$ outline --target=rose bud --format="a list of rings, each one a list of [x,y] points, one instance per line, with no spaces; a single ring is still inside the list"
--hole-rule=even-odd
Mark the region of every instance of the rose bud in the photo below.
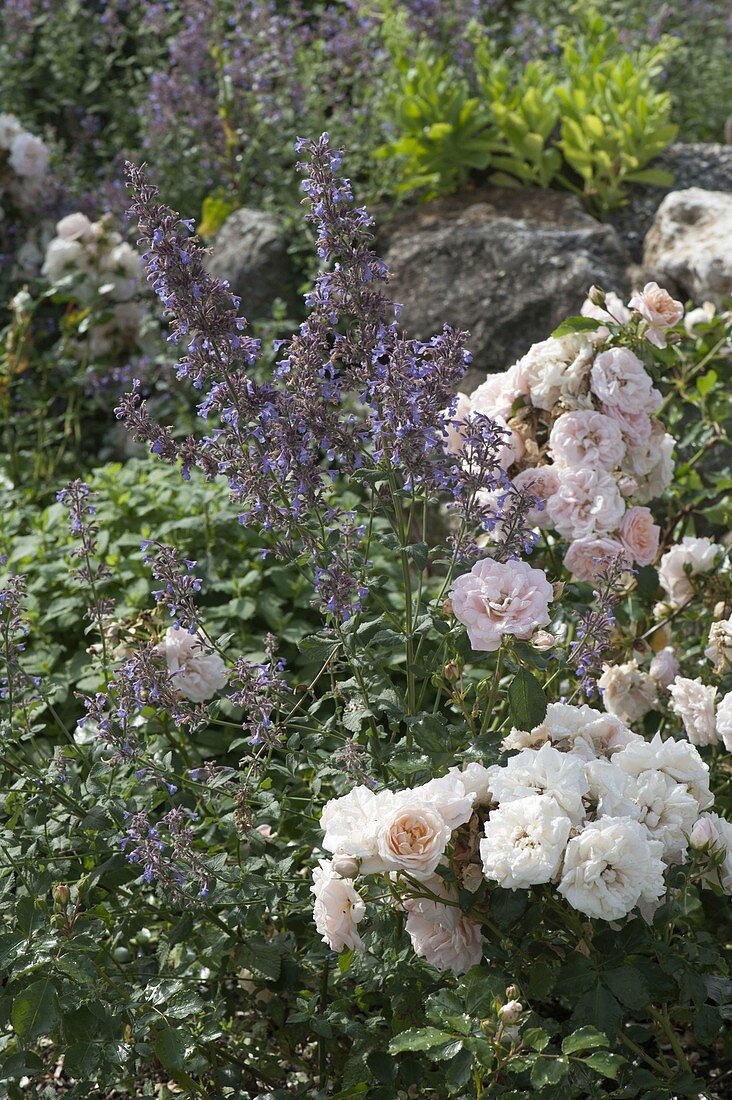
[[[692,828],[689,840],[691,847],[697,850],[701,850],[714,845],[719,841],[720,835],[716,826],[712,820],[708,817],[700,817]]]
[[[71,895],[69,887],[64,884],[57,884],[53,889],[53,898],[55,906],[60,909],[65,909],[69,904],[71,900]]]
[[[353,857],[345,856],[336,856],[333,861],[332,868],[334,873],[345,879],[353,879],[358,875],[359,869],[359,861]]]
[[[523,1011],[523,1006],[518,1000],[511,1000],[499,1009],[499,1019],[503,1025],[510,1026],[516,1023],[520,1017]]]
[[[537,630],[528,641],[531,647],[540,652],[549,651],[556,643],[556,639],[550,632],[543,630]]]

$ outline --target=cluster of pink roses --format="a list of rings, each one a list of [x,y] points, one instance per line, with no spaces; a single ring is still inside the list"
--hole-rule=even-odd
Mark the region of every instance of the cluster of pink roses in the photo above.
[[[491,376],[470,395],[461,394],[446,446],[457,453],[462,445],[461,428],[475,414],[487,415],[509,432],[501,459],[514,483],[530,492],[543,503],[528,517],[534,525],[554,531],[570,542],[564,564],[577,579],[592,581],[601,560],[623,555],[639,565],[650,565],[657,553],[660,532],[646,504],[665,490],[672,477],[674,440],[655,416],[663,401],[639,357],[627,344],[665,347],[667,330],[681,320],[684,308],[654,282],[632,296],[627,308],[615,295],[592,291],[581,312],[599,323],[597,330],[552,337],[531,347],[526,355],[506,371]]]

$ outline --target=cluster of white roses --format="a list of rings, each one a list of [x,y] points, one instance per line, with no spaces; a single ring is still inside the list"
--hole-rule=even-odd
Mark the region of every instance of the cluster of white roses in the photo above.
[[[602,323],[596,331],[553,337],[531,347],[525,356],[503,373],[491,375],[470,395],[460,394],[454,422],[445,445],[456,453],[462,448],[461,426],[477,413],[488,416],[510,432],[500,460],[517,486],[527,489],[543,503],[543,509],[533,509],[528,519],[536,526],[554,530],[571,542],[564,561],[575,578],[592,581],[601,560],[622,555],[640,565],[650,565],[658,551],[659,531],[646,504],[665,490],[672,477],[674,440],[655,417],[663,400],[638,356],[622,343],[623,330],[632,322],[635,335],[660,348],[665,347],[667,330],[681,320],[684,307],[655,283],[650,283],[633,295],[627,307],[612,293],[604,295],[591,291],[582,314]]]
[[[65,217],[56,224],[56,235],[47,246],[42,272],[52,285],[66,283],[80,305],[102,311],[98,323],[87,326],[85,350],[93,360],[117,351],[139,348],[148,312],[141,298],[145,285],[141,257],[116,231],[112,230],[106,217],[93,223],[84,213],[76,212]]]
[[[49,159],[49,149],[42,140],[25,129],[16,116],[0,112],[0,199],[5,195],[10,199],[13,205],[22,209],[34,207],[48,171]],[[4,215],[0,206],[0,219]]]
[[[544,722],[530,731],[513,730],[503,743],[506,750],[518,750],[505,764],[486,767],[476,762],[410,790],[374,792],[364,785],[326,804],[322,815],[323,845],[333,859],[320,861],[314,875],[314,917],[319,934],[334,950],[363,948],[357,926],[366,913],[365,902],[355,887],[358,875],[385,875],[398,905],[407,912],[406,928],[416,953],[440,969],[462,973],[481,960],[482,946],[480,889],[484,880],[512,891],[552,883],[573,908],[590,917],[616,922],[637,908],[648,917],[666,892],[665,871],[669,864],[684,860],[689,844],[728,849],[732,873],[732,826],[706,811],[712,804],[708,768],[692,744],[656,736],[648,742],[616,717],[590,707],[550,703]],[[475,905],[467,915],[459,908],[457,885],[475,894]],[[719,874],[722,885],[732,891],[732,875]]]

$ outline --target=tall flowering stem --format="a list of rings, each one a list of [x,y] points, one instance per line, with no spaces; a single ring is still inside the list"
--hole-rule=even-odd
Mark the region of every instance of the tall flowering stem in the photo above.
[[[625,589],[625,579],[635,571],[623,554],[607,559],[600,565],[597,577],[598,585],[593,593],[594,603],[580,618],[577,629],[577,640],[571,644],[568,660],[580,679],[580,685],[586,696],[591,698],[597,691],[597,680],[602,670],[603,656],[610,647],[612,633],[616,625],[615,608]]]

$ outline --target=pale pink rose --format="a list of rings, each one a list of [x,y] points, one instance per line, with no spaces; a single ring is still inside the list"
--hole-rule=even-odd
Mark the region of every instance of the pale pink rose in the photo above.
[[[478,562],[469,572],[455,580],[451,595],[454,614],[466,627],[473,649],[481,651],[496,651],[505,635],[512,635],[520,639],[529,639],[536,627],[546,625],[549,621],[548,604],[553,600],[553,590],[543,571],[531,567],[528,563],[521,561],[503,563],[487,558]]]
[[[700,679],[691,679],[677,676],[668,689],[671,696],[670,708],[682,721],[689,740],[693,745],[702,746],[716,743],[719,739],[715,720],[715,705],[717,690],[702,683]]]
[[[497,456],[498,463],[503,470],[508,470],[518,461],[522,458],[525,452],[525,446],[522,437],[509,427],[504,417],[496,413],[491,419],[507,432],[506,441],[499,450]]]
[[[485,413],[480,409],[476,409],[467,395],[460,393],[458,397],[455,413],[446,419],[445,430],[445,450],[452,454],[459,454],[463,451],[466,433],[476,413],[487,416],[505,431],[504,441],[497,454],[497,460],[502,469],[507,470],[524,455],[525,447],[523,439],[509,427],[504,416],[496,412]]]
[[[468,919],[455,904],[442,904],[428,898],[408,898],[403,901],[403,907],[408,913],[405,929],[410,937],[415,953],[441,972],[450,971],[457,975],[465,973],[481,961],[484,941],[479,924]],[[457,896],[438,876],[434,876],[424,884],[434,893],[448,901],[457,902]]]
[[[732,692],[729,692],[724,695],[717,708],[716,723],[716,729],[718,736],[722,741],[728,751],[732,752]]]
[[[646,322],[643,334],[648,341],[659,348],[666,348],[666,330],[679,322],[684,315],[684,308],[681,302],[673,299],[665,289],[659,287],[656,282],[648,282],[641,291],[635,291],[628,304],[630,308],[638,311]]]
[[[604,307],[597,305],[588,296],[581,308],[581,315],[606,323],[612,323],[625,326],[630,319],[630,312],[615,292],[610,291],[605,294]]]
[[[674,653],[673,647],[668,646],[661,650],[653,657],[649,669],[649,674],[660,686],[667,687],[675,679],[678,674],[679,668],[679,663]]]
[[[315,896],[313,914],[317,931],[333,951],[340,951],[344,949],[363,951],[363,945],[356,927],[365,914],[365,904],[355,889],[351,880],[341,878],[335,874],[330,861],[321,859],[317,868],[313,869],[313,885],[310,890]]]
[[[593,393],[603,405],[618,407],[621,411],[635,414],[639,412],[653,413],[659,408],[662,400],[660,393],[653,387],[652,380],[645,370],[642,363],[634,353],[625,347],[613,347],[597,355],[591,370],[591,389]]]
[[[598,577],[608,563],[624,555],[624,548],[618,540],[608,537],[589,536],[573,541],[566,552],[564,559],[565,566],[571,574],[579,580],[590,583]]]
[[[431,876],[442,858],[452,831],[440,813],[409,789],[395,794],[391,803],[379,818],[375,832],[377,851],[385,870],[394,871],[401,870],[421,879]]]
[[[562,337],[553,337],[532,346],[519,362],[521,376],[525,379],[531,402],[536,408],[551,410],[561,398],[568,405],[576,406],[580,393],[584,390],[594,349],[590,340],[583,334],[569,334]]]
[[[702,306],[691,310],[685,315],[684,322],[684,328],[689,336],[695,336],[695,328],[699,325],[708,325],[713,321],[716,311],[713,303],[706,301]]]
[[[544,507],[540,509],[538,507],[530,509],[526,517],[528,523],[532,526],[545,527],[550,525],[546,508],[546,501],[557,491],[559,484],[559,476],[557,470],[552,464],[524,469],[512,477],[513,484],[518,488],[525,490],[541,501]]]
[[[620,427],[610,418],[593,410],[579,410],[560,415],[552,427],[549,440],[549,450],[556,465],[572,468],[588,467],[611,470],[620,463],[626,451]]]
[[[561,469],[558,491],[550,497],[547,503],[547,510],[551,525],[565,537],[574,540],[597,534],[606,534],[618,528],[625,510],[625,503],[619,491],[617,483],[611,475],[597,469]]]
[[[503,372],[488,375],[485,381],[474,390],[470,396],[472,410],[491,417],[498,415],[508,418],[514,404],[519,397],[527,394],[528,388],[518,363]]]
[[[667,595],[669,604],[673,607],[679,607],[688,601],[695,593],[690,577],[710,572],[717,563],[722,548],[706,537],[685,536],[680,544],[676,544],[663,554],[658,571],[660,583]]]
[[[623,518],[620,528],[620,539],[630,559],[641,566],[649,565],[655,558],[658,551],[660,532],[660,527],[653,523],[653,517],[648,507],[634,506],[627,510]]]
[[[209,699],[219,690],[224,687],[228,679],[228,671],[224,662],[219,655],[211,651],[202,637],[179,627],[169,627],[161,644],[156,648],[165,657],[173,688],[181,695],[196,703],[200,703]]]
[[[613,420],[619,427],[624,440],[629,446],[641,446],[648,443],[651,436],[652,426],[652,421],[646,412],[639,412],[625,411],[614,405],[606,405],[602,404],[601,410],[603,414]]]
[[[649,440],[641,445],[629,445],[623,467],[625,472],[631,475],[636,481],[635,497],[641,503],[646,503],[660,496],[671,482],[674,467],[673,452],[675,445],[674,437],[665,432],[663,425],[657,422],[652,425],[652,432]]]

